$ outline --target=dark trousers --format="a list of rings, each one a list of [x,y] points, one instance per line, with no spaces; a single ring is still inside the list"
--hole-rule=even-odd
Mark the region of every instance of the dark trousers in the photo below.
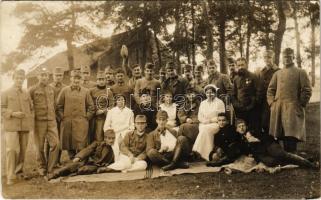
[[[161,167],[170,163],[173,157],[173,152],[165,152],[161,153],[157,151],[159,150],[154,149],[150,149],[147,153],[147,156],[151,162],[151,163]]]

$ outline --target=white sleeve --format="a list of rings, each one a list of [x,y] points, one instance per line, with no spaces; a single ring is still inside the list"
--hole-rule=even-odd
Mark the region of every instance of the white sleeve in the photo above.
[[[207,121],[209,120],[205,117],[204,113],[205,111],[203,107],[204,107],[204,103],[203,102],[205,101],[201,102],[199,109],[198,115],[198,119],[201,123],[205,123],[203,122]]]
[[[111,129],[112,118],[113,110],[114,109],[112,109],[108,111],[106,117],[106,118],[104,125],[104,129],[103,127],[104,132],[109,129]]]

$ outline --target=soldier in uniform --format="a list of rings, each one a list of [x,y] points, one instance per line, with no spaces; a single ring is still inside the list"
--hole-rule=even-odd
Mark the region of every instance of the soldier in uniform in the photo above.
[[[173,99],[176,104],[178,104],[178,108],[180,109],[184,103],[185,96],[184,98],[184,96],[188,87],[189,87],[189,82],[184,78],[178,77],[175,71],[176,66],[175,65],[173,62],[169,62],[166,66],[166,79],[161,85],[162,92],[168,90],[173,92]]]
[[[228,76],[225,74],[220,73],[217,69],[216,62],[215,64],[214,60],[211,60],[207,62],[207,67],[209,76],[208,79],[208,84],[213,84],[217,87],[219,88],[217,96],[222,99],[221,96],[221,95],[225,95],[227,94],[231,96],[232,96],[232,92],[233,86]]]
[[[106,87],[109,88],[110,88],[115,84],[114,79],[114,70],[109,66],[105,69],[106,83]]]
[[[258,103],[258,107],[260,108],[259,112],[261,116],[260,117],[261,122],[260,127],[260,131],[261,131],[265,134],[269,134],[270,114],[270,108],[267,102],[267,97],[266,99],[267,91],[268,87],[274,73],[279,69],[274,63],[274,52],[271,50],[269,50],[264,53],[264,58],[266,66],[260,71],[258,79],[257,99]]]
[[[236,114],[236,118],[240,118],[245,120],[249,125],[249,129],[251,130],[255,129],[255,133],[257,128],[258,120],[256,114],[256,106],[257,84],[257,77],[252,73],[247,70],[247,62],[245,58],[240,58],[236,60],[236,69],[237,75],[234,79],[234,87],[233,92],[232,101]]]
[[[116,82],[111,88],[112,93],[113,91],[114,96],[121,95],[125,97],[126,104],[126,108],[127,107],[131,109],[135,104],[135,100],[132,94],[133,94],[133,90],[125,83],[125,73],[122,69],[118,69],[116,72]]]
[[[154,76],[154,64],[150,63],[146,63],[144,73],[145,76],[137,81],[135,87],[135,91],[134,95],[137,103],[138,105],[140,100],[140,95],[139,95],[144,88],[145,90],[145,88],[150,90],[151,94],[150,93],[152,100],[151,98],[152,104],[153,106],[157,106],[157,90],[161,90],[159,89],[161,88],[160,81],[155,79]]]
[[[61,125],[61,134],[60,138],[62,150],[67,150],[70,158],[72,159],[76,153],[76,152],[81,150],[87,146],[88,136],[89,121],[94,114],[94,105],[89,90],[85,88],[80,86],[81,76],[78,71],[72,71],[71,76],[71,85],[63,88],[58,98],[57,103],[57,112],[59,116],[62,120]]]
[[[72,173],[80,174],[86,174],[99,173],[100,170],[114,162],[115,158],[114,150],[115,136],[115,132],[111,129],[104,132],[104,141],[95,141],[91,144],[77,153],[72,161],[64,166],[60,168],[53,171],[53,173],[48,176],[49,180],[60,176],[64,176],[68,175]]]
[[[203,79],[204,69],[203,70],[203,65],[197,65],[194,70],[194,78],[191,84],[192,87],[196,90],[198,94],[203,94],[204,87],[209,84],[207,82],[207,81]]]
[[[193,66],[189,64],[185,64],[184,66],[183,64],[183,76],[190,84],[193,80]]]
[[[55,98],[55,108],[58,96],[59,95],[62,88],[66,87],[68,85],[66,85],[62,82],[64,77],[64,72],[62,68],[60,67],[56,67],[53,73],[53,82],[49,85],[54,88]],[[50,147],[48,142],[46,139],[45,146],[45,151],[46,157],[48,160],[49,154],[49,149]],[[58,136],[60,137],[60,128],[61,119],[58,118],[58,115],[56,115],[56,119],[58,130]],[[60,164],[61,152],[60,148],[59,147],[58,159],[57,164]]]
[[[93,142],[94,140],[99,141],[103,141],[104,137],[103,127],[105,121],[108,108],[112,108],[113,104],[113,94],[109,87],[108,89],[106,86],[106,79],[105,75],[103,71],[98,71],[97,74],[97,82],[96,87],[90,89],[89,88],[91,97],[92,97],[95,108],[95,113],[93,119],[91,120],[90,127],[89,144]]]
[[[128,86],[133,89],[134,91],[135,87],[137,81],[138,80],[142,78],[142,70],[140,65],[138,64],[136,64],[132,66],[132,76],[129,80],[128,82]]]
[[[56,120],[55,107],[55,93],[53,88],[49,84],[49,73],[46,68],[42,68],[38,75],[38,84],[30,88],[29,92],[32,100],[35,112],[35,125],[34,136],[35,144],[37,152],[37,161],[39,165],[38,171],[41,176],[51,173],[58,160],[59,148],[59,144],[57,124]],[[47,139],[50,148],[49,151],[48,159],[46,160],[44,149],[45,145],[45,139]]]
[[[88,89],[96,86],[96,83],[90,80],[91,71],[90,67],[85,65],[81,67],[81,71],[82,81],[81,86],[85,88],[89,88]]]
[[[29,135],[29,131],[33,130],[32,102],[29,93],[22,88],[23,83],[25,79],[25,71],[21,69],[14,71],[13,76],[14,85],[5,91],[1,95],[1,109],[3,124],[3,130],[5,135],[6,153],[6,166],[7,184],[10,185],[14,184],[17,179],[17,175],[23,172],[25,156]]]
[[[295,67],[294,60],[294,54],[293,49],[287,48],[282,52],[284,68],[274,73],[267,90],[267,101],[271,108],[270,127],[269,134],[283,141],[285,150],[289,152],[295,153],[297,149],[297,142],[305,141],[306,137],[305,116],[305,108],[312,94],[311,83],[305,70]]]

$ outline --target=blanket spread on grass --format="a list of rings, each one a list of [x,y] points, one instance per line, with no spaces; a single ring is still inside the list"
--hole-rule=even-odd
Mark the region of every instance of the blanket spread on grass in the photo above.
[[[149,166],[145,171],[141,171],[122,173],[105,173],[99,174],[81,175],[65,177],[60,177],[56,179],[50,180],[51,183],[60,182],[58,181],[67,182],[108,182],[121,181],[138,180],[143,179],[154,178],[177,175],[182,174],[193,174],[198,173],[217,172],[224,171],[225,173],[230,174],[234,172],[240,172],[247,173],[255,171],[258,172],[263,172],[274,173],[279,171],[283,169],[289,169],[299,167],[296,165],[288,165],[280,167],[268,167],[262,163],[256,163],[252,157],[243,156],[234,162],[230,164],[224,165],[220,167],[207,167],[204,162],[198,162],[190,163],[190,168],[186,169],[176,169],[171,171],[163,172],[159,167],[153,166]]]

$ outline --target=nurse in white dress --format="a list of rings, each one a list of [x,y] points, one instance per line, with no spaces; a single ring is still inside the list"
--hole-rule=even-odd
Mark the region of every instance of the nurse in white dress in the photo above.
[[[217,123],[217,117],[218,113],[225,112],[225,107],[224,102],[216,97],[217,92],[218,88],[212,84],[208,84],[204,89],[207,99],[201,102],[199,109],[198,115],[199,125],[199,133],[194,144],[193,149],[194,152],[198,152],[202,158],[208,161],[209,159],[209,155],[214,145],[214,135],[219,131],[219,127]]]
[[[108,130],[109,129],[113,129],[116,134],[115,145],[116,143],[115,148],[119,149],[119,145],[127,133],[133,131],[135,127],[134,126],[134,115],[133,111],[125,106],[125,97],[122,95],[117,95],[116,98],[116,106],[107,112],[106,121],[105,119],[104,127],[104,131]]]

